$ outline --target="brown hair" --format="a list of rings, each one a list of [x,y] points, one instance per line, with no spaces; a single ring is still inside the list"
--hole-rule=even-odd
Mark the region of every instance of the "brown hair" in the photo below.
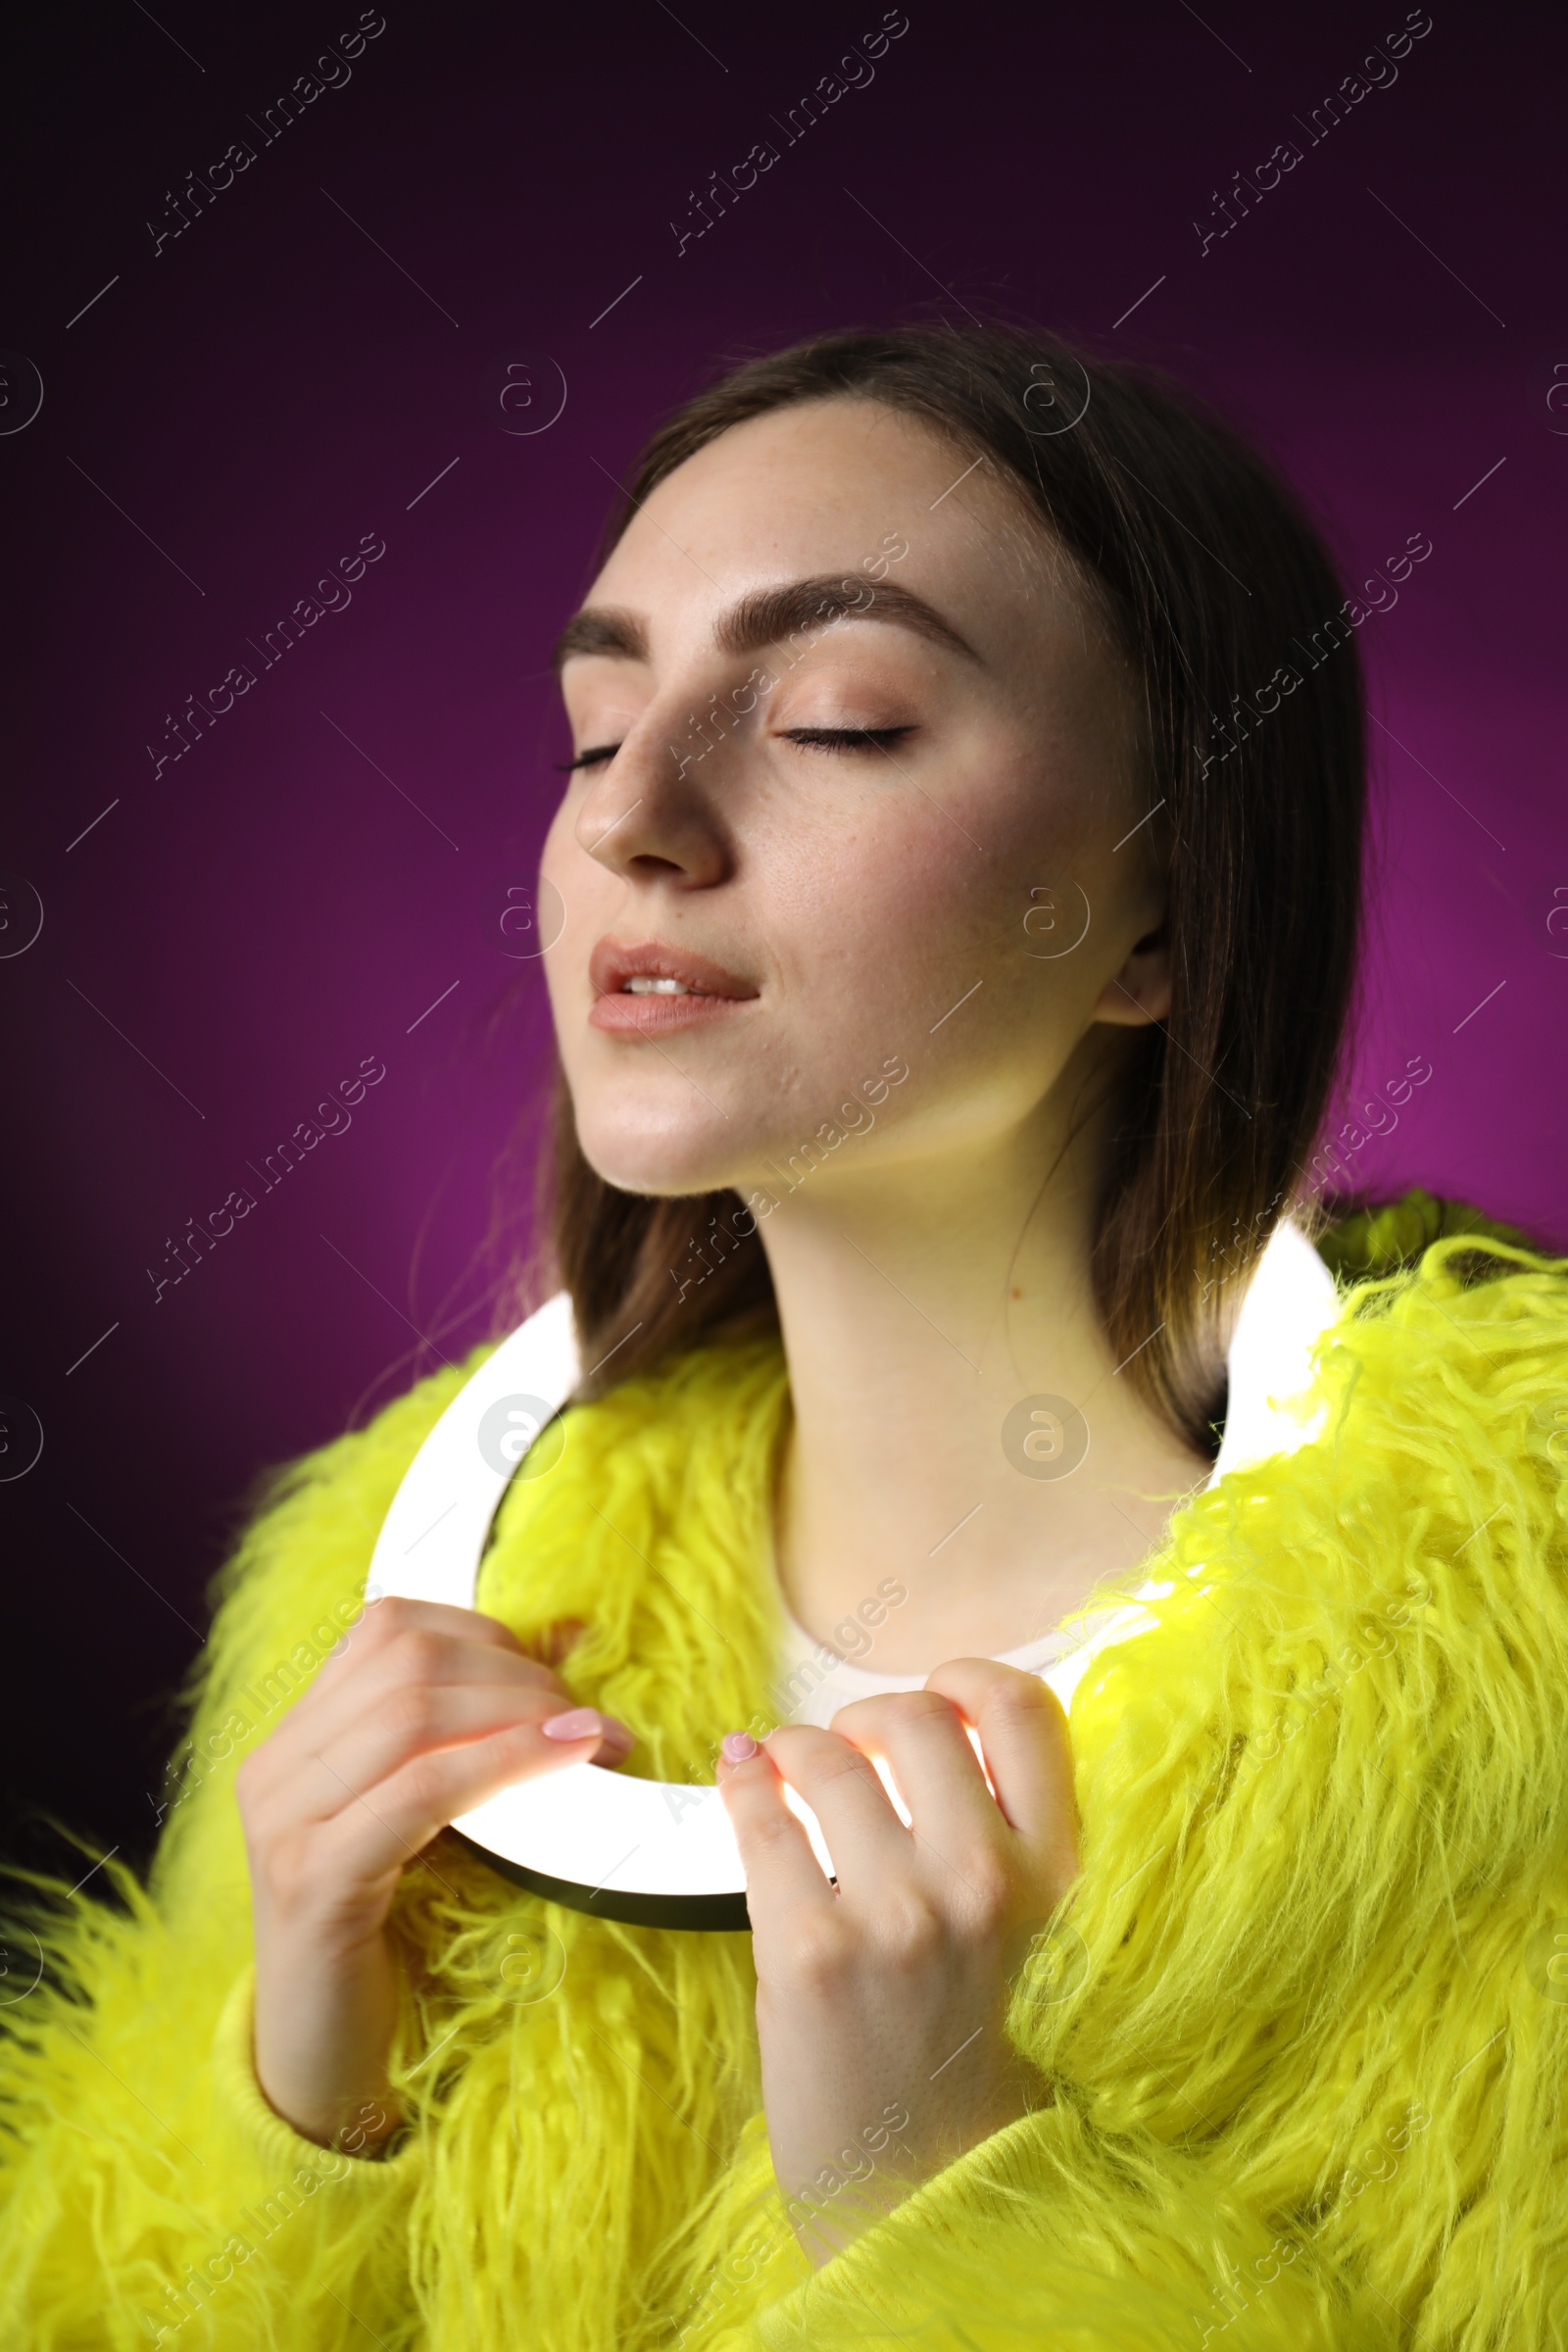
[[[1365,809],[1363,691],[1339,579],[1321,539],[1272,467],[1229,425],[1154,372],[1007,328],[920,326],[828,335],[742,365],[678,409],[651,437],[605,543],[608,553],[656,485],[725,429],[772,410],[828,397],[872,400],[925,422],[969,455],[983,453],[1097,586],[1139,681],[1168,873],[1173,994],[1169,1019],[1138,1033],[1128,1056],[1097,1217],[1091,1271],[1098,1307],[1115,1355],[1147,1399],[1190,1445],[1212,1451],[1211,1421],[1224,1394],[1219,1309],[1288,1205],[1309,1189],[1302,1170],[1335,1081],[1355,973]],[[719,1331],[765,1327],[775,1316],[766,1256],[735,1192],[659,1200],[616,1191],[581,1155],[564,1082],[558,1078],[553,1156],[544,1173],[555,1267],[573,1298],[590,1395]]]

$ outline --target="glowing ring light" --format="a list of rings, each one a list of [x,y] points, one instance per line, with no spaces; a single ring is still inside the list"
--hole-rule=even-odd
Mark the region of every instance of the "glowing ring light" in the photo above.
[[[649,1781],[582,1761],[503,1789],[451,1825],[464,1843],[511,1880],[562,1905],[638,1925],[732,1931],[748,1928],[743,1865],[718,1788]],[[580,1361],[569,1297],[563,1291],[500,1345],[454,1397],[418,1448],[386,1514],[372,1554],[367,1586],[382,1593],[472,1608],[480,1564],[496,1510],[519,1464],[567,1403],[579,1380]],[[1250,1279],[1229,1351],[1230,1391],[1225,1435],[1209,1483],[1250,1460],[1306,1443],[1319,1426],[1274,1411],[1274,1399],[1295,1395],[1307,1381],[1309,1346],[1338,1310],[1334,1278],[1298,1227],[1277,1226]],[[1091,1656],[1152,1621],[1136,1602],[1119,1610],[1074,1652],[1041,1671],[1065,1706]],[[814,1814],[787,1788],[824,1871],[833,1876],[832,1860]],[[511,1420],[508,1444],[499,1446],[493,1433]]]

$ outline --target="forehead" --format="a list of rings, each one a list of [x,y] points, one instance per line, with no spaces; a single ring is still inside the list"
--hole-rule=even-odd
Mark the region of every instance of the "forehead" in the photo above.
[[[638,511],[601,571],[588,602],[639,606],[659,624],[660,614],[712,612],[761,584],[837,570],[902,581],[940,604],[972,644],[979,630],[1001,655],[1067,627],[1081,637],[1085,597],[1076,566],[994,460],[937,427],[867,399],[846,397],[776,410],[725,430],[661,481]]]

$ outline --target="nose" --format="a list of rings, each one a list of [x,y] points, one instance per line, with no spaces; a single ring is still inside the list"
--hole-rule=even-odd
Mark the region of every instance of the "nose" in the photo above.
[[[724,879],[734,863],[730,828],[719,816],[714,789],[737,754],[737,745],[710,743],[693,727],[683,704],[678,710],[650,709],[637,721],[612,759],[600,769],[579,809],[574,832],[579,847],[621,879],[677,881],[685,887],[707,887]]]

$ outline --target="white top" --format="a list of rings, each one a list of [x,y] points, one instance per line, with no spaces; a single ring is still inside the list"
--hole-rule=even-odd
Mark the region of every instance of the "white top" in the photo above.
[[[778,1679],[785,1690],[808,1685],[800,1700],[781,1720],[829,1728],[836,1711],[854,1700],[892,1691],[923,1689],[927,1673],[894,1674],[875,1671],[840,1656],[827,1645],[817,1642],[787,1610],[785,1636],[779,1653]],[[1120,1614],[1124,1603],[1085,1612],[1069,1630],[1059,1626],[1027,1644],[996,1654],[997,1661],[1036,1673],[1062,1660],[1087,1642],[1099,1628]]]
[[[1308,1384],[1311,1345],[1337,1312],[1338,1297],[1333,1275],[1299,1227],[1288,1221],[1276,1227],[1249,1279],[1227,1354],[1228,1396],[1223,1442],[1206,1485],[1211,1486],[1236,1467],[1305,1443],[1315,1429],[1275,1406]],[[924,1688],[926,1673],[882,1673],[842,1656],[810,1635],[786,1608],[785,1632],[778,1655],[778,1693],[803,1692],[781,1720],[829,1728],[836,1710],[861,1697]],[[1098,1636],[1119,1618],[1132,1623],[1145,1614],[1118,1603],[1081,1612],[1067,1629],[1059,1626],[1027,1644],[996,1654],[999,1662],[1045,1675],[1065,1704]],[[1076,1650],[1085,1654],[1071,1666],[1063,1666]]]

